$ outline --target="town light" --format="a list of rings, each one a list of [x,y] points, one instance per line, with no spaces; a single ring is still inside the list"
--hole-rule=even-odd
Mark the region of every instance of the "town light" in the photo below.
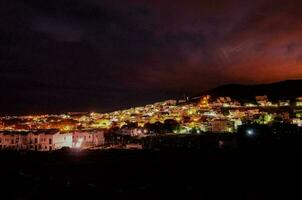
[[[75,145],[75,148],[80,148],[81,147],[83,142],[83,138],[79,138]]]
[[[246,132],[248,136],[249,135],[250,136],[254,134],[254,131],[252,129],[248,129]]]

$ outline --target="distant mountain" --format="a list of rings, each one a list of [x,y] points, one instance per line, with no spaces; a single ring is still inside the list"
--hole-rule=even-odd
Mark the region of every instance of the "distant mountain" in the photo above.
[[[207,94],[211,95],[212,97],[227,96],[237,99],[253,99],[255,96],[260,95],[266,95],[270,98],[273,99],[294,98],[300,96],[302,96],[302,80],[288,80],[279,82],[267,84],[250,85],[236,84],[231,84],[220,86],[216,88],[203,92],[202,95]]]

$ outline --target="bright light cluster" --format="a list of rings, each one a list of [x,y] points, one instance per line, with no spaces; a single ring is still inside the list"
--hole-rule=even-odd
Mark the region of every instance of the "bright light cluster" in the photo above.
[[[254,102],[247,102],[241,103],[228,97],[220,97],[213,100],[208,94],[194,99],[194,101],[190,101],[188,97],[186,100],[170,100],[133,108],[106,113],[98,113],[94,112],[88,113],[69,113],[58,115],[44,115],[22,116],[9,116],[0,118],[0,130],[22,130],[45,129],[58,129],[64,132],[68,132],[80,129],[103,129],[107,130],[113,128],[120,128],[133,124],[138,128],[143,128],[149,124],[160,123],[164,124],[166,120],[173,120],[180,125],[172,133],[182,134],[192,132],[199,133],[208,131],[215,132],[235,132],[239,126],[247,122],[251,123],[265,124],[269,124],[278,118],[301,126],[302,122],[301,116],[302,111],[295,112],[295,118],[290,118],[289,113],[284,113],[278,112],[279,107],[288,107],[292,104],[289,100],[280,100],[278,104],[270,102],[267,96],[256,96]],[[302,101],[301,98],[297,98],[297,101],[292,103],[295,105],[300,106]]]

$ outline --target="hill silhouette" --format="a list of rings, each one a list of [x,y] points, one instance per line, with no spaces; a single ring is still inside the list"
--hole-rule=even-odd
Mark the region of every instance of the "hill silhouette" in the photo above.
[[[202,95],[208,94],[215,98],[221,96],[228,96],[232,98],[239,99],[252,99],[258,95],[266,95],[272,99],[289,99],[297,97],[302,95],[302,80],[288,80],[284,81],[266,84],[249,85],[239,84],[230,84],[224,85],[202,92],[201,96]]]

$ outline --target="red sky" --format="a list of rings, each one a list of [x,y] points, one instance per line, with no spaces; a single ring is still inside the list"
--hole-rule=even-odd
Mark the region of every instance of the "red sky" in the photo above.
[[[210,1],[190,0],[186,1],[170,0],[163,1],[133,0],[61,0],[56,1],[44,0],[5,0],[0,2],[0,18],[1,22],[0,33],[1,41],[0,76],[1,88],[6,97],[1,99],[2,112],[30,112],[35,109],[37,112],[75,110],[91,110],[102,111],[146,103],[169,98],[181,97],[183,93],[191,94],[223,84],[232,83],[261,83],[302,78],[302,38],[302,2],[298,0],[232,0]]]

